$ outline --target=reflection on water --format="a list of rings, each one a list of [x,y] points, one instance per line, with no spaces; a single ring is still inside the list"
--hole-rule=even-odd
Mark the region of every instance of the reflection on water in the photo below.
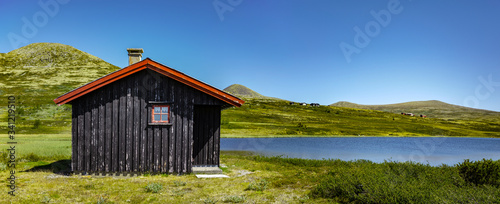
[[[497,160],[500,159],[500,138],[474,138],[440,137],[332,137],[330,138],[221,138],[221,150],[238,150],[251,151],[266,155],[282,155],[286,157],[314,159],[332,159],[351,160],[364,159],[376,162],[383,162],[384,160],[401,161],[413,161],[436,166],[441,164],[454,165],[466,159],[475,160],[480,160],[484,158]]]

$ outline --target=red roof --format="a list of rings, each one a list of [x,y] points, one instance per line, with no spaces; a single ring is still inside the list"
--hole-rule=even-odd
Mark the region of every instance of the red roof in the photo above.
[[[161,64],[150,59],[146,57],[146,59],[114,72],[71,91],[60,96],[53,101],[57,104],[60,105],[68,103],[84,95],[113,82],[142,70],[149,69],[175,80],[194,88],[229,104],[234,106],[239,107],[244,103],[244,101],[232,95],[218,89],[176,70]]]

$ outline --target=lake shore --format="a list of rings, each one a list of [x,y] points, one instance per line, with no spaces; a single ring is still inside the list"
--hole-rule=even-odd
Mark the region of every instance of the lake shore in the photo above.
[[[457,138],[469,138],[467,137],[474,138],[500,138],[500,137],[490,136],[492,137],[484,136],[424,136],[408,135],[404,136],[388,135],[376,135],[372,136],[362,135],[239,135],[225,134],[221,134],[221,138],[293,138],[308,137],[329,138],[329,137],[333,138],[338,137],[360,137],[358,138],[367,137],[436,137]]]

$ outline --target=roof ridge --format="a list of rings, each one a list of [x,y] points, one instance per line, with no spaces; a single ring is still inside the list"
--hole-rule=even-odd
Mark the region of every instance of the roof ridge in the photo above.
[[[173,79],[212,96],[231,105],[239,107],[245,102],[237,97],[223,91],[179,71],[148,58],[106,75],[66,93],[53,100],[56,104],[60,105],[68,103],[84,95],[100,88],[115,81],[140,71],[145,69],[149,69],[165,76]],[[149,66],[151,66],[157,69],[154,69]]]

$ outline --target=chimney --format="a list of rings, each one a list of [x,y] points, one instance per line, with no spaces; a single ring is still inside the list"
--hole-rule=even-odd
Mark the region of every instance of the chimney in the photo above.
[[[143,50],[142,48],[128,48],[127,51],[128,51],[129,61],[129,65],[136,63],[140,61],[142,56]]]

